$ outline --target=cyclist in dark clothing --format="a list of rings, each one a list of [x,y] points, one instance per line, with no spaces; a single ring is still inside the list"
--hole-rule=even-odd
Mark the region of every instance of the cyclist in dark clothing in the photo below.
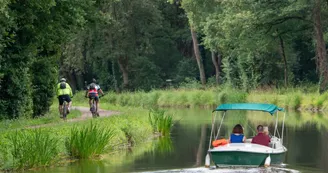
[[[91,110],[92,100],[93,99],[95,99],[96,103],[96,112],[98,112],[99,104],[99,97],[98,92],[103,95],[104,95],[104,94],[102,90],[98,84],[97,84],[95,79],[93,79],[93,82],[87,86],[87,90],[85,96],[89,98],[89,105]]]

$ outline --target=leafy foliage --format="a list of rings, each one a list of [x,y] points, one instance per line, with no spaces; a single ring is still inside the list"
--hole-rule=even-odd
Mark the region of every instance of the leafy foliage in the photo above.
[[[36,0],[26,1],[17,0],[19,1],[2,1],[0,20],[4,20],[0,38],[2,43],[1,50],[1,57],[6,59],[0,61],[0,74],[3,74],[0,81],[1,91],[0,106],[1,118],[16,118],[20,116],[42,115],[48,110],[54,93],[53,86],[55,85],[57,72],[55,68],[57,63],[56,60],[60,52],[60,47],[67,39],[69,34],[85,24],[86,20],[84,18],[86,14],[83,8],[88,5],[92,5],[91,1],[58,1],[54,0],[40,1]]]
[[[132,91],[141,90],[148,91],[158,88],[183,86],[194,88],[198,87],[199,74],[194,56],[193,44],[190,29],[195,30],[194,38],[198,39],[201,57],[197,57],[198,63],[204,65],[205,76],[211,79],[220,79],[221,83],[247,92],[264,86],[285,87],[289,86],[293,87],[305,83],[319,83],[321,93],[326,87],[328,76],[325,63],[326,58],[322,58],[320,52],[325,52],[325,40],[328,36],[327,23],[327,3],[321,0],[278,1],[240,0],[172,0],[168,1],[146,0],[80,0],[68,1],[48,0],[44,1],[34,0],[1,0],[0,5],[0,90],[0,119],[14,119],[22,116],[33,117],[45,114],[48,110],[54,94],[54,86],[58,77],[66,77],[74,90],[84,89],[84,82],[96,78],[103,89],[114,91],[128,90]],[[212,53],[220,55],[220,63],[210,58]],[[126,102],[126,96],[119,99],[122,103]],[[314,14],[320,17],[320,21],[315,21]],[[318,29],[322,30],[322,34],[317,34]]]

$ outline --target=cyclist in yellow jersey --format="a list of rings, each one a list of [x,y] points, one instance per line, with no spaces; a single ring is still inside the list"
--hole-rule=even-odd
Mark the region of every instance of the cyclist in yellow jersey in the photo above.
[[[65,78],[61,78],[59,83],[57,84],[56,89],[56,93],[58,98],[59,104],[59,111],[61,116],[62,116],[63,106],[64,101],[66,101],[68,103],[68,107],[67,112],[68,114],[70,111],[70,109],[72,104],[71,97],[73,97],[72,89],[68,83],[66,83],[66,79]]]

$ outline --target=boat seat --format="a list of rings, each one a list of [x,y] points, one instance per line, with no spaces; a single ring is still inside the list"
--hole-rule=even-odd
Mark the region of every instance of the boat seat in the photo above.
[[[270,148],[274,148],[275,150],[276,146],[273,142],[270,142],[269,145]],[[252,139],[253,138],[249,138],[245,140],[245,143],[251,143]]]
[[[251,143],[252,139],[253,138],[249,138],[245,140],[245,143]]]

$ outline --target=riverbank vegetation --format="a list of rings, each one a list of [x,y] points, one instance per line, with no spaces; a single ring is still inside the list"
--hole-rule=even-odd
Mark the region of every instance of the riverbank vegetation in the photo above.
[[[31,130],[25,131],[20,131],[16,130],[16,131],[8,134],[3,141],[7,141],[8,143],[4,145],[1,145],[3,152],[7,152],[5,154],[1,153],[4,157],[2,159],[4,162],[5,160],[10,161],[13,167],[21,169],[28,168],[44,166],[50,165],[58,159],[58,146],[59,142],[58,138],[54,137],[49,131],[45,131],[40,129],[35,129]]]
[[[65,162],[69,159],[84,158],[96,158],[102,154],[120,150],[129,147],[137,146],[144,142],[153,138],[153,131],[147,116],[148,110],[140,109],[122,108],[120,115],[114,115],[109,118],[103,117],[95,119],[88,119],[84,121],[54,123],[48,126],[40,127],[40,129],[30,129],[29,124],[23,125],[19,127],[13,126],[10,128],[1,131],[0,138],[0,167],[2,170],[25,169],[59,164]],[[133,145],[130,144],[133,139]]]
[[[163,136],[169,136],[173,125],[173,119],[172,115],[167,114],[164,110],[151,110],[149,113],[148,118],[153,130],[153,132],[158,133]]]
[[[113,131],[107,128],[101,128],[97,126],[99,125],[91,123],[91,124],[87,126],[84,126],[80,128],[75,127],[71,128],[69,137],[65,140],[65,146],[68,154],[73,157],[78,158],[84,159],[93,157],[98,156],[104,152],[111,139],[112,139],[114,135]]]
[[[240,103],[244,102],[261,103],[270,103],[275,104],[286,109],[296,110],[325,111],[328,107],[328,93],[319,94],[317,85],[308,85],[303,87],[289,88],[283,88],[279,89],[275,88],[260,88],[253,90],[245,91],[225,86],[218,87],[212,86],[205,89],[197,88],[201,84],[195,86],[193,81],[193,87],[187,87],[176,89],[154,90],[147,92],[141,91],[116,93],[112,92],[107,93],[101,100],[102,107],[106,109],[106,105],[112,105],[149,108],[156,107],[192,108],[196,108],[198,107],[211,109],[223,103]],[[83,100],[84,92],[79,92],[74,95],[76,99],[75,104],[80,105],[87,106],[87,102],[79,101]]]

